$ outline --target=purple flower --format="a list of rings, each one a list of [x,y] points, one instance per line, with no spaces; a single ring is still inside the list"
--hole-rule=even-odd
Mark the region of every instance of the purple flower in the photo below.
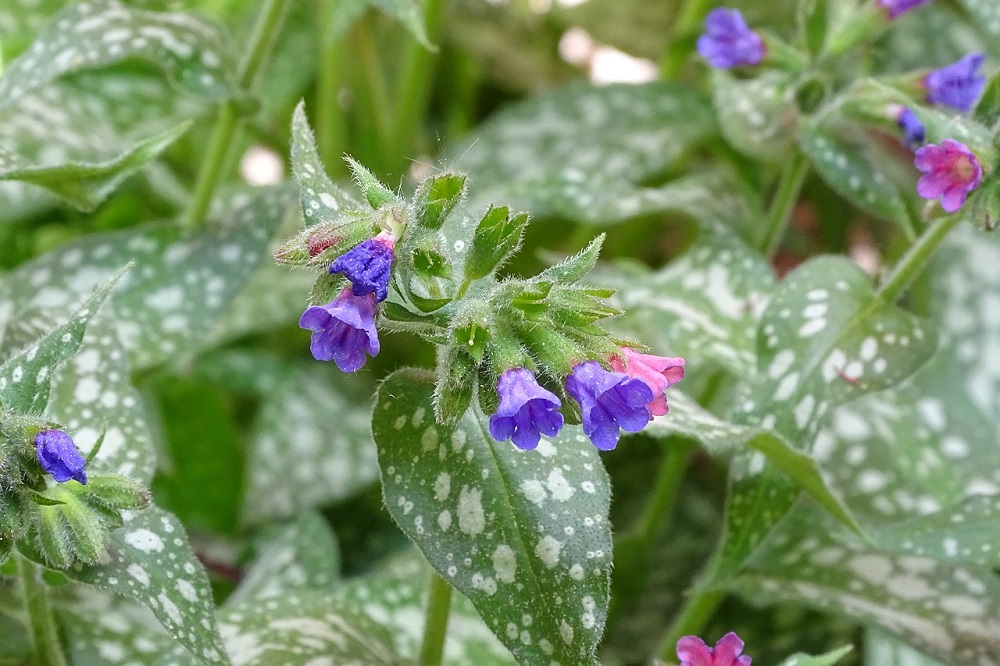
[[[498,441],[512,440],[515,446],[524,450],[530,450],[537,447],[541,435],[552,436],[556,435],[563,425],[564,419],[559,410],[561,402],[556,395],[540,386],[532,373],[524,368],[516,368],[505,371],[497,381],[497,393],[500,399],[497,412],[490,417],[489,424],[490,434]]]
[[[986,80],[978,71],[985,58],[984,53],[970,53],[954,63],[933,71],[924,78],[924,85],[927,89],[926,100],[930,103],[945,105],[963,112],[971,111],[985,86]]]
[[[567,391],[581,406],[584,432],[599,450],[611,450],[615,448],[620,437],[619,427],[628,432],[640,432],[651,419],[647,404],[655,398],[653,392],[643,380],[629,378],[626,374],[605,370],[598,362],[588,361],[575,366],[565,382]]]
[[[960,209],[965,201],[966,195],[978,186],[982,178],[982,169],[976,156],[969,148],[960,142],[950,139],[944,139],[940,146],[929,144],[916,151],[914,164],[924,174],[917,183],[917,191],[920,196],[927,199],[940,199],[942,208],[947,212],[952,213]]]
[[[380,347],[375,324],[377,306],[374,295],[369,293],[362,296],[353,295],[350,287],[346,287],[334,301],[321,306],[313,306],[306,309],[299,321],[300,328],[312,330],[310,350],[315,359],[323,361],[333,360],[342,372],[355,372],[365,365],[366,353],[373,357],[379,353]]]
[[[745,643],[733,632],[729,632],[718,641],[714,648],[708,648],[701,638],[694,636],[685,636],[678,640],[676,648],[677,655],[681,662],[680,666],[751,666],[751,657],[745,655],[740,657]]]
[[[912,151],[925,141],[925,127],[914,112],[910,108],[900,107],[896,120],[898,126],[904,131],[904,142]]]
[[[669,411],[665,393],[667,388],[683,379],[685,360],[679,357],[663,357],[639,353],[628,347],[621,347],[621,354],[613,356],[608,360],[613,370],[644,382],[653,391],[654,399],[646,405],[652,416],[665,415]]]
[[[60,430],[46,430],[38,432],[35,438],[36,456],[44,471],[52,475],[56,482],[64,482],[73,479],[84,485],[87,483],[86,462],[79,452],[71,438],[64,432]]]
[[[931,1],[929,0],[878,0],[878,4],[887,11],[889,19],[894,19],[912,9]]]
[[[329,273],[343,273],[352,283],[354,296],[361,296],[374,293],[378,302],[384,301],[387,295],[392,263],[394,259],[394,242],[392,236],[382,233],[376,237],[362,242],[332,262],[329,268]]]
[[[739,10],[735,9],[717,8],[708,13],[705,22],[706,31],[697,40],[697,51],[715,68],[729,68],[746,65],[751,66],[759,64],[764,58],[766,50],[762,38],[748,26]]]

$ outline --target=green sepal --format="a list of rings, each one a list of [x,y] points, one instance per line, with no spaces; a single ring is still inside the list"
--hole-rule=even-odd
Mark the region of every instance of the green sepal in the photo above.
[[[488,304],[477,299],[462,303],[461,310],[453,317],[449,343],[460,348],[478,363],[482,362],[486,347],[491,337],[490,331],[494,326],[492,313]]]
[[[9,549],[10,544],[19,539],[25,534],[27,527],[28,504],[25,498],[21,493],[14,491],[2,491],[0,495],[0,546],[5,546]]]
[[[368,169],[349,156],[345,156],[345,161],[352,171],[357,184],[364,193],[369,205],[376,210],[387,204],[399,201],[398,197],[375,177]]]
[[[538,325],[529,324],[518,326],[518,332],[519,336],[532,356],[537,359],[546,371],[553,376],[560,376],[565,374],[576,364],[586,359],[588,355],[574,340],[550,324],[542,323]]]
[[[491,206],[480,221],[474,235],[471,249],[465,265],[465,276],[467,280],[478,279],[488,275],[504,263],[519,249],[529,218],[525,212],[511,216],[510,210],[506,207]]]
[[[445,173],[426,179],[418,189],[415,198],[415,203],[417,207],[417,225],[429,229],[436,230],[440,228],[447,217],[465,196],[466,176],[463,174]]]
[[[438,422],[444,424],[454,423],[464,415],[469,407],[476,387],[479,363],[468,354],[465,349],[456,345],[437,347],[436,379],[433,400],[435,415]]]
[[[411,255],[412,267],[414,272],[426,277],[434,277],[447,279],[451,277],[451,265],[445,254],[436,247],[430,246],[428,247],[418,247],[414,248]]]
[[[144,509],[151,504],[150,492],[140,484],[127,477],[112,473],[91,473],[85,488],[81,493],[86,502],[93,506],[115,511]]]
[[[332,274],[328,272],[323,272],[317,278],[310,292],[308,299],[308,304],[312,306],[327,304],[336,298],[348,283],[347,278],[338,273]]]
[[[509,296],[509,302],[510,306],[521,312],[526,318],[537,318],[543,316],[547,312],[548,306],[546,300],[554,285],[551,281],[537,280],[510,282],[505,284],[502,292],[505,296]]]
[[[375,236],[380,228],[370,213],[351,211],[336,219],[318,223],[303,230],[283,244],[274,254],[275,260],[279,263],[296,266],[325,266],[360,243]]]
[[[481,365],[479,370],[477,383],[479,408],[484,414],[491,415],[497,412],[499,402],[499,398],[496,392],[497,375],[485,365]]]
[[[548,280],[564,284],[571,284],[577,282],[590,272],[596,264],[606,235],[602,233],[596,237],[579,253],[542,271],[535,279]]]
[[[980,186],[975,196],[970,198],[971,208],[967,218],[981,224],[985,230],[993,230],[1000,226],[1000,179],[988,179]]]
[[[407,295],[414,306],[423,312],[429,313],[437,310],[452,302],[453,285],[446,279],[435,277],[425,277],[414,273],[409,279],[407,286]]]
[[[26,497],[33,503],[39,506],[58,506],[66,503],[62,500],[57,498],[53,498],[36,491],[28,490],[25,493]]]
[[[486,355],[492,379],[486,383],[493,386],[501,373],[512,368],[525,367],[528,361],[526,351],[516,335],[508,326],[500,322],[496,322],[492,328],[486,348]]]
[[[47,492],[49,497],[62,504],[45,506],[38,505],[33,511],[32,535],[44,561],[53,568],[66,569],[79,562],[93,564],[99,562],[105,554],[109,530],[115,526],[104,511],[96,510],[85,502],[80,491],[84,487],[77,483],[51,486]]]

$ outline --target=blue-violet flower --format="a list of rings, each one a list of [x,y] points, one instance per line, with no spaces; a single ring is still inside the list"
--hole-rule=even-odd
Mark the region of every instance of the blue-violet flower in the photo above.
[[[889,19],[894,19],[910,10],[927,3],[932,0],[878,0],[878,4],[887,11]]]
[[[652,416],[666,415],[669,411],[665,393],[667,388],[683,379],[685,360],[679,357],[664,357],[640,353],[628,347],[623,347],[619,355],[612,356],[609,361],[613,370],[644,382],[651,390],[655,397],[646,405]]]
[[[966,195],[978,186],[982,178],[982,169],[976,155],[966,146],[960,142],[950,139],[944,139],[940,146],[931,144],[916,150],[914,164],[924,174],[917,183],[917,191],[920,196],[927,199],[940,199],[942,208],[947,212],[952,213],[960,209],[966,200]]]
[[[954,63],[931,72],[924,78],[924,85],[927,89],[926,100],[930,103],[946,105],[962,112],[971,112],[985,85],[987,79],[978,71],[985,59],[984,53],[970,53]]]
[[[394,259],[394,240],[392,235],[384,232],[374,238],[363,241],[330,263],[329,273],[343,273],[353,285],[353,292],[356,297],[374,293],[378,302],[384,301],[387,297],[392,263]]]
[[[899,107],[900,109],[896,118],[897,125],[904,131],[904,143],[913,151],[925,141],[925,127],[914,112],[910,108],[904,107]]]
[[[722,68],[757,65],[765,58],[766,50],[762,38],[748,26],[738,9],[717,8],[708,13],[705,22],[706,31],[697,39],[697,50],[713,67]]]
[[[498,441],[512,439],[514,445],[523,450],[530,450],[536,448],[542,434],[550,437],[556,435],[563,425],[564,419],[559,410],[561,402],[557,396],[539,385],[533,374],[524,368],[514,368],[506,371],[498,378],[497,391],[499,402],[497,412],[489,418],[489,433]]]
[[[586,361],[575,366],[565,382],[567,391],[581,406],[584,432],[599,450],[613,450],[620,439],[620,429],[630,432],[640,432],[652,418],[646,405],[655,398],[653,392],[645,382],[622,373],[607,371],[596,361]]]
[[[367,354],[373,357],[379,353],[380,347],[375,322],[377,307],[374,295],[370,293],[355,297],[350,286],[345,288],[338,297],[328,304],[307,308],[299,320],[300,328],[312,330],[310,350],[315,359],[323,361],[333,360],[342,372],[355,372],[365,365]]]
[[[84,485],[87,483],[86,462],[79,452],[70,436],[60,430],[45,430],[37,433],[35,438],[36,456],[44,471],[52,475],[56,482],[64,482],[73,479]]]
[[[708,648],[701,638],[694,636],[685,636],[679,639],[676,646],[677,655],[681,662],[680,666],[751,666],[751,657],[744,655],[740,657],[745,643],[733,632],[729,632],[718,641],[714,648]]]

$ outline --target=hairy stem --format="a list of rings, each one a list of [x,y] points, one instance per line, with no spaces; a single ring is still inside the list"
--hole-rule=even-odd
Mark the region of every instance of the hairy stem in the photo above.
[[[200,227],[204,222],[214,193],[222,176],[224,166],[238,126],[238,116],[235,103],[228,99],[220,107],[204,161],[199,172],[190,204],[184,216],[184,221],[187,227]],[[291,0],[266,0],[260,14],[247,50],[237,72],[237,83],[240,91],[247,91],[252,87],[269,56]]]
[[[796,152],[793,158],[787,163],[782,171],[777,188],[766,217],[764,230],[757,247],[769,258],[775,252],[786,229],[802,186],[809,169],[809,160],[800,152]]]
[[[452,588],[438,573],[431,568],[430,575],[429,594],[426,611],[425,623],[419,658],[418,662],[419,666],[441,666],[451,604]]]
[[[714,614],[716,610],[724,598],[724,593],[717,591],[706,591],[693,594],[685,604],[661,642],[656,652],[659,658],[669,663],[676,655],[676,642],[685,635],[697,635]],[[710,571],[715,566],[711,565],[706,570]]]
[[[63,652],[55,620],[49,600],[47,587],[42,578],[42,568],[24,557],[17,555],[18,573],[29,621],[34,656],[40,666],[66,666],[67,661]]]
[[[927,265],[935,251],[947,235],[961,220],[962,215],[952,214],[944,217],[932,225],[918,238],[897,263],[892,272],[877,290],[877,296],[886,302],[892,303],[896,301],[913,281],[917,278]]]

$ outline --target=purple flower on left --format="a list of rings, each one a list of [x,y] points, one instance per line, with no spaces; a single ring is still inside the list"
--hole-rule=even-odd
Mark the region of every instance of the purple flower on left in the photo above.
[[[497,412],[489,418],[489,433],[498,441],[512,439],[514,445],[523,450],[530,450],[536,448],[543,434],[550,437],[556,435],[563,425],[564,419],[559,410],[561,402],[556,395],[539,385],[535,377],[530,371],[523,368],[514,368],[506,371],[498,378],[497,389],[499,403]]]
[[[715,68],[730,68],[740,66],[753,66],[759,64],[765,57],[766,49],[762,38],[748,26],[740,11],[736,9],[718,8],[710,11],[705,20],[706,31],[697,39],[697,51]]]
[[[60,430],[45,430],[37,433],[35,439],[36,455],[39,462],[45,472],[51,474],[56,481],[61,483],[73,479],[84,485],[87,483],[86,462],[79,452],[70,436]]]
[[[376,297],[372,292],[359,297],[352,294],[352,287],[348,286],[331,303],[307,308],[298,322],[301,328],[313,331],[310,344],[310,351],[315,359],[323,361],[333,360],[342,372],[355,372],[365,365],[367,354],[373,357],[379,353],[380,347],[375,322],[377,308]]]

